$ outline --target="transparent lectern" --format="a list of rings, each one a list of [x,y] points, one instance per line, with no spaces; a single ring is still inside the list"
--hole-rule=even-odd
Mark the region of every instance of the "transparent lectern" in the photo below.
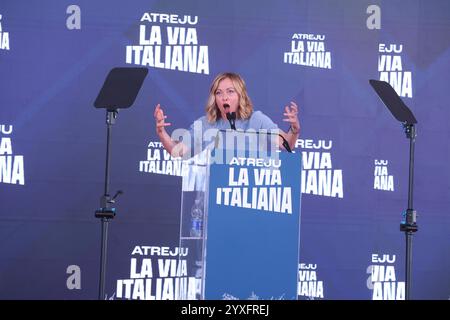
[[[216,138],[215,143],[184,163],[183,171],[180,228],[180,258],[186,267],[184,274],[188,279],[183,288],[179,288],[179,299],[195,300],[200,299],[216,300],[225,299],[297,299],[300,223],[301,187],[300,189],[301,157],[300,153],[289,153],[267,148],[262,135],[234,132],[225,132],[226,137]],[[228,144],[232,140],[234,144]]]

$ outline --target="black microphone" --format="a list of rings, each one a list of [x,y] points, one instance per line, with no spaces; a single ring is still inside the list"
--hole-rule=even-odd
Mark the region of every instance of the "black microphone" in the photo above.
[[[283,135],[279,134],[278,134],[282,139],[283,140],[282,144],[286,150],[290,153],[292,153],[292,151],[289,145],[289,144]]]
[[[273,135],[281,137],[282,141],[282,145],[283,145],[287,152],[292,153],[292,149],[290,148],[289,144],[283,135],[275,133],[267,132],[261,133],[263,132],[256,131],[255,132],[251,132],[251,133],[258,134],[264,134]],[[218,138],[219,136],[217,134],[216,138],[216,142],[215,146],[217,147],[218,143]],[[225,133],[228,131],[224,130],[219,130],[219,132],[223,132]],[[236,130],[235,128],[234,130]],[[225,105],[224,106],[225,108]]]
[[[228,109],[230,108],[229,104],[224,104],[223,106],[226,111],[226,116],[230,124],[230,126],[232,130],[236,130],[235,124],[236,114],[235,112],[229,112]]]

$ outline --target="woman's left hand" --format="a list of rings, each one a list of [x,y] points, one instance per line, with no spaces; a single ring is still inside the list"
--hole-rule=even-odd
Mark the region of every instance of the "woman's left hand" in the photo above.
[[[285,106],[285,112],[282,114],[286,117],[282,120],[290,124],[290,131],[295,134],[298,134],[300,130],[300,126],[298,116],[298,107],[296,103],[292,101],[291,101],[289,106]]]

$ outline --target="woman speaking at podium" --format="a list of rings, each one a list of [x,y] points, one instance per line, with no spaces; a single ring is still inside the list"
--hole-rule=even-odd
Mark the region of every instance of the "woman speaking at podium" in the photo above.
[[[282,131],[271,119],[260,111],[254,111],[252,103],[248,95],[245,83],[241,76],[235,73],[220,73],[213,81],[211,85],[206,107],[206,115],[201,117],[196,121],[197,125],[201,125],[202,133],[209,129],[224,130],[231,128],[245,131],[249,129],[256,130],[278,130],[279,136],[279,145],[286,150],[294,149],[296,141],[299,135],[300,127],[298,116],[298,107],[295,102],[291,102],[289,106],[285,106],[284,121],[290,124],[288,132]],[[193,155],[189,147],[182,142],[172,139],[170,135],[166,132],[166,127],[172,125],[166,121],[167,117],[159,103],[155,108],[154,112],[154,116],[156,123],[156,131],[163,146],[173,157],[189,157]],[[191,132],[193,131],[194,123],[191,127]]]

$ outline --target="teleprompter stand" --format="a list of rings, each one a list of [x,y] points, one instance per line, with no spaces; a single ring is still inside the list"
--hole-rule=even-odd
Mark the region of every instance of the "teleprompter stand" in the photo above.
[[[412,262],[412,235],[418,230],[418,226],[416,222],[416,212],[413,208],[413,192],[414,170],[414,152],[416,133],[415,125],[417,121],[410,109],[406,106],[392,87],[386,81],[368,80],[382,101],[390,111],[395,118],[402,123],[407,137],[410,141],[409,160],[409,173],[408,196],[408,207],[403,214],[402,220],[400,226],[400,230],[405,233],[406,238],[405,283],[406,286],[405,299],[410,300]]]
[[[116,120],[119,108],[129,108],[134,102],[137,95],[148,72],[147,68],[113,68],[109,73],[93,105],[97,108],[106,108],[106,114],[107,134],[106,157],[104,192],[100,199],[100,208],[95,211],[95,217],[101,219],[101,257],[100,270],[99,291],[98,300],[106,299],[105,292],[105,287],[108,227],[109,220],[114,218],[117,209],[113,207],[116,197],[124,192],[120,190],[111,198],[109,191],[109,183],[111,135],[112,127]]]

